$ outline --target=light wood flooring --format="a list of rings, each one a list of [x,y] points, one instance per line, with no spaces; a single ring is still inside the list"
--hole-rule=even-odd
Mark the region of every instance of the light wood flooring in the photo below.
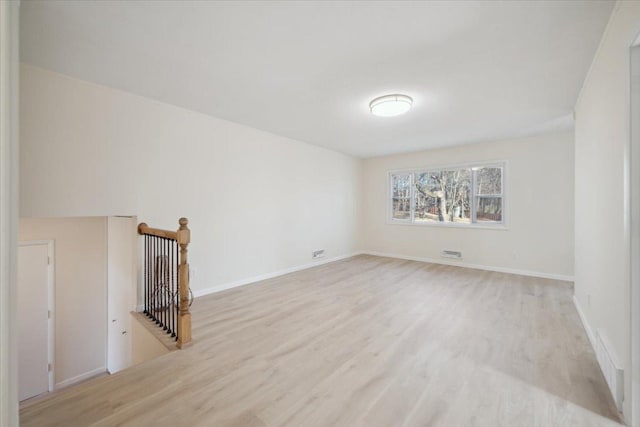
[[[193,307],[194,345],[186,350],[173,352],[125,371],[62,391],[21,411],[21,423],[25,426],[348,426],[619,426],[616,410],[572,302],[571,283],[372,256],[360,256],[196,299]]]

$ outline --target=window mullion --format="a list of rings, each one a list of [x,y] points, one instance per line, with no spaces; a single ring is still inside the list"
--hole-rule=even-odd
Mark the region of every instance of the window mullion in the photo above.
[[[477,169],[471,168],[472,175],[471,196],[471,223],[477,223],[477,214],[476,210],[477,198],[476,194],[477,180]]]
[[[415,212],[415,173],[411,173],[410,176],[410,222],[414,224]]]
[[[396,219],[394,213],[395,215],[394,208],[394,203],[395,191],[394,184],[397,180],[398,175],[394,174],[391,175],[390,184],[390,198],[389,200],[391,208],[390,209],[390,216],[391,220],[395,221]]]

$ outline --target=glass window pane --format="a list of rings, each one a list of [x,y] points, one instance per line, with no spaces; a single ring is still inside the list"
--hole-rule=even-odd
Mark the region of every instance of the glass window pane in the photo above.
[[[393,219],[403,219],[405,220],[410,219],[410,198],[393,198]]]
[[[502,168],[498,167],[487,167],[478,169],[476,178],[477,182],[477,190],[476,194],[481,195],[498,195],[502,194]]]
[[[458,169],[456,170],[432,171],[421,173],[416,173],[415,180],[415,222],[449,222],[470,223],[470,203],[471,171],[467,169]]]
[[[393,175],[392,180],[393,198],[410,198],[410,177],[409,173],[404,175]]]
[[[476,205],[477,210],[476,213],[477,222],[502,222],[502,197],[478,197]]]
[[[393,219],[397,219],[406,220],[410,219],[411,199],[410,201],[411,183],[411,174],[399,174],[397,175],[392,175],[392,207],[393,211],[392,214]]]
[[[415,174],[415,214],[414,218],[415,222],[439,221],[437,198],[435,195],[439,188],[439,172],[424,172]]]
[[[444,193],[446,212],[445,221],[461,223],[470,223],[471,193],[471,169],[458,169],[443,172]]]

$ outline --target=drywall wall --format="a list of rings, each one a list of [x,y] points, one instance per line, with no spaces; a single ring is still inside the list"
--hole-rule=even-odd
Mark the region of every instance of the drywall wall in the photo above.
[[[112,89],[81,81],[23,64],[21,73],[21,217],[132,215],[154,227],[176,230],[180,216],[189,217],[192,239],[189,252],[192,289],[198,293],[219,289],[230,283],[310,263],[312,250],[325,249],[327,259],[352,253],[358,249],[361,160],[328,150]]]
[[[631,392],[630,358],[629,217],[629,127],[630,47],[640,31],[640,2],[618,2],[615,8],[576,105],[575,156],[575,296],[592,330],[599,330],[605,334],[625,372],[625,398],[623,411],[626,418],[630,418]]]
[[[132,345],[131,352],[131,365],[139,364],[163,355],[169,353],[169,351],[166,346],[157,339],[134,315],[130,315],[131,335],[131,341]]]
[[[452,261],[441,257],[441,250],[461,250],[464,259],[455,263],[505,271],[568,279],[573,276],[573,132],[565,132],[522,139],[483,143],[450,148],[366,159],[364,165],[364,247],[371,252],[397,255],[418,259],[431,259],[437,262]],[[507,209],[505,213],[506,229],[486,229],[418,225],[405,225],[388,222],[388,171],[393,170],[456,165],[462,163],[491,161],[506,160],[505,184]]]
[[[89,218],[24,218],[19,221],[19,241],[54,239],[55,246],[55,382],[57,388],[97,374],[106,370],[106,326],[107,262],[106,217]]]

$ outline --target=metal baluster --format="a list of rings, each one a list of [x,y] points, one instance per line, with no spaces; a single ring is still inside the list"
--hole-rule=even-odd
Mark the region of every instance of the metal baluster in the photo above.
[[[152,318],[152,293],[151,295],[152,289],[152,275],[153,273],[151,264],[152,256],[152,243],[153,241],[151,236],[147,236],[148,240],[147,247],[148,245],[147,256],[148,278],[147,294],[148,314],[147,312],[148,317]]]
[[[146,258],[148,272],[147,293],[147,304],[148,308],[147,311],[147,316],[151,318],[152,316],[151,296],[152,284],[152,270],[151,266],[152,246],[152,237],[147,235],[147,249]]]
[[[173,313],[174,307],[174,303],[175,299],[174,294],[173,266],[173,253],[174,243],[175,242],[171,241],[169,249],[168,269],[169,273],[170,302],[169,309],[169,315],[171,327],[170,330],[172,338],[175,335],[175,318]]]
[[[157,267],[156,288],[156,307],[157,322],[160,327],[162,327],[162,310],[161,312],[162,304],[162,296],[161,285],[162,281],[161,274],[161,263],[162,241],[162,237],[157,237],[156,258]]]
[[[165,312],[164,308],[165,300],[164,302],[165,297],[164,284],[164,249],[165,239],[161,237],[160,242],[160,252],[159,257],[160,273],[161,277],[160,281],[161,289],[160,296],[161,300],[160,305],[161,310],[159,314],[160,320],[160,326],[164,329],[166,325],[164,316]]]
[[[168,310],[169,310],[167,297],[168,279],[168,239],[165,238],[163,248],[163,311],[163,330],[168,331]]]
[[[175,299],[174,318],[175,336],[176,342],[178,339],[178,330],[177,326],[179,310],[179,280],[178,276],[179,272],[178,266],[179,260],[179,253],[178,255],[179,247],[177,240],[174,245],[174,262],[172,263],[174,270],[174,291],[176,296]]]
[[[148,256],[149,270],[149,316],[153,321],[153,278],[154,274],[153,267],[153,253],[154,237],[149,235],[149,252]]]
[[[178,280],[178,271],[177,267],[178,259],[178,244],[177,240],[174,244],[174,255],[172,265],[173,270],[174,290],[174,296],[175,294],[174,301],[175,301],[173,310],[174,320],[174,333],[177,341],[177,334],[178,330],[177,326],[178,316],[178,309],[179,311],[178,304],[179,295]]]
[[[147,282],[147,293],[146,297],[147,307],[147,316],[151,318],[152,317],[151,296],[152,271],[151,266],[151,261],[152,251],[151,247],[152,243],[152,239],[151,236],[147,236],[146,264],[148,273]]]
[[[158,326],[162,327],[162,237],[157,237],[158,243],[158,252],[156,255],[156,273],[158,276],[156,279],[156,303],[158,307],[156,311],[158,318]]]
[[[148,315],[148,303],[147,299],[148,285],[148,278],[147,263],[148,255],[147,251],[148,241],[148,236],[144,234],[144,259],[143,263],[144,273],[144,281],[143,279],[144,287],[144,311],[145,315]]]
[[[144,265],[145,271],[145,293],[144,297],[145,301],[144,300],[145,306],[145,315],[149,316],[150,307],[149,306],[149,271],[148,267],[149,249],[149,236],[145,234],[145,245],[144,252],[145,260],[144,258],[145,267]]]
[[[153,317],[152,306],[152,286],[153,278],[152,261],[152,257],[153,249],[152,251],[153,237],[149,235],[148,240],[148,245],[147,262],[149,271],[148,286],[148,315],[151,319]]]
[[[165,316],[166,312],[165,307],[165,270],[164,272],[165,263],[164,256],[166,243],[166,239],[162,238],[160,242],[161,244],[161,253],[160,257],[161,261],[161,267],[162,280],[161,278],[162,287],[161,296],[162,300],[161,305],[162,309],[161,314],[161,325],[164,331],[166,328],[166,320]]]
[[[153,296],[154,304],[153,302],[154,311],[154,315],[156,324],[159,325],[158,312],[158,252],[158,237],[154,235],[154,255],[153,259],[154,263],[154,281],[153,288],[154,286]]]
[[[158,323],[161,329],[163,326],[162,318],[163,312],[162,308],[163,306],[163,293],[162,286],[163,282],[162,271],[162,252],[163,238],[158,237],[158,253],[156,258],[158,266],[157,269],[158,278],[157,279],[157,288],[158,308],[157,315],[158,319]]]
[[[148,245],[149,247],[147,257],[147,262],[149,270],[149,278],[148,295],[149,313],[149,317],[153,319],[152,294],[153,271],[152,267],[153,245],[153,237],[149,235],[149,241]]]
[[[156,262],[156,284],[155,282],[156,290],[156,318],[157,323],[160,327],[162,326],[161,317],[161,291],[160,287],[161,283],[161,272],[160,270],[161,266],[160,262],[161,248],[161,238],[156,236],[156,254],[155,258]]]

